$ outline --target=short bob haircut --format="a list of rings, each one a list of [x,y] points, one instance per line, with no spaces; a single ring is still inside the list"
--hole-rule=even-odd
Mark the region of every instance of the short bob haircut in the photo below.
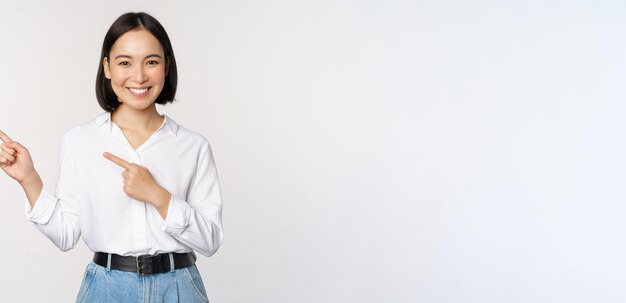
[[[137,29],[146,29],[159,41],[164,51],[166,73],[164,86],[155,103],[163,105],[174,101],[177,85],[177,69],[173,49],[169,38],[164,28],[154,17],[142,12],[136,13],[130,12],[122,15],[112,24],[105,36],[100,57],[96,81],[96,95],[99,105],[106,111],[111,112],[118,108],[120,103],[111,86],[111,80],[106,78],[104,73],[103,60],[105,57],[110,62],[109,57],[111,49],[113,45],[119,37],[129,31]]]

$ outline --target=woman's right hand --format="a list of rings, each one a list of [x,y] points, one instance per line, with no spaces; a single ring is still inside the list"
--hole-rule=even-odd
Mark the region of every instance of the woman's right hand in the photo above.
[[[33,162],[29,152],[26,148],[17,142],[14,141],[3,132],[0,130],[0,140],[2,140],[0,155],[0,168],[8,175],[23,185],[27,180],[34,178],[38,178],[38,175],[34,168]]]

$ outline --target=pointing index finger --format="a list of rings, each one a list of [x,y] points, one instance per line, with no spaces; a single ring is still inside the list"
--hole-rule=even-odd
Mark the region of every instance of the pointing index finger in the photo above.
[[[13,142],[14,141],[3,132],[0,129],[0,140],[1,140],[5,143]]]
[[[103,156],[111,161],[116,164],[123,168],[128,169],[132,166],[132,164],[114,155],[107,152],[106,151],[103,155]]]

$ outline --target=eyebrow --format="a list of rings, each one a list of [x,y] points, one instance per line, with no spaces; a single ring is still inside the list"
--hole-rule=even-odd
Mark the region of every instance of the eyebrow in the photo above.
[[[125,58],[132,59],[133,57],[129,55],[128,55],[121,54],[117,56],[113,59]],[[145,59],[155,57],[159,58],[163,59],[161,58],[163,57],[158,54],[150,54],[145,57]]]

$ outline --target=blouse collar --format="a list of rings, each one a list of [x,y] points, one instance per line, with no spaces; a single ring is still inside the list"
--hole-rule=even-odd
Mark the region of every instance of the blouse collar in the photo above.
[[[97,116],[95,120],[95,125],[96,127],[100,127],[106,124],[110,132],[112,126],[111,113],[112,112],[104,112]],[[170,131],[176,136],[177,135],[178,125],[175,121],[165,114],[164,115],[164,121],[160,128],[165,127]]]

